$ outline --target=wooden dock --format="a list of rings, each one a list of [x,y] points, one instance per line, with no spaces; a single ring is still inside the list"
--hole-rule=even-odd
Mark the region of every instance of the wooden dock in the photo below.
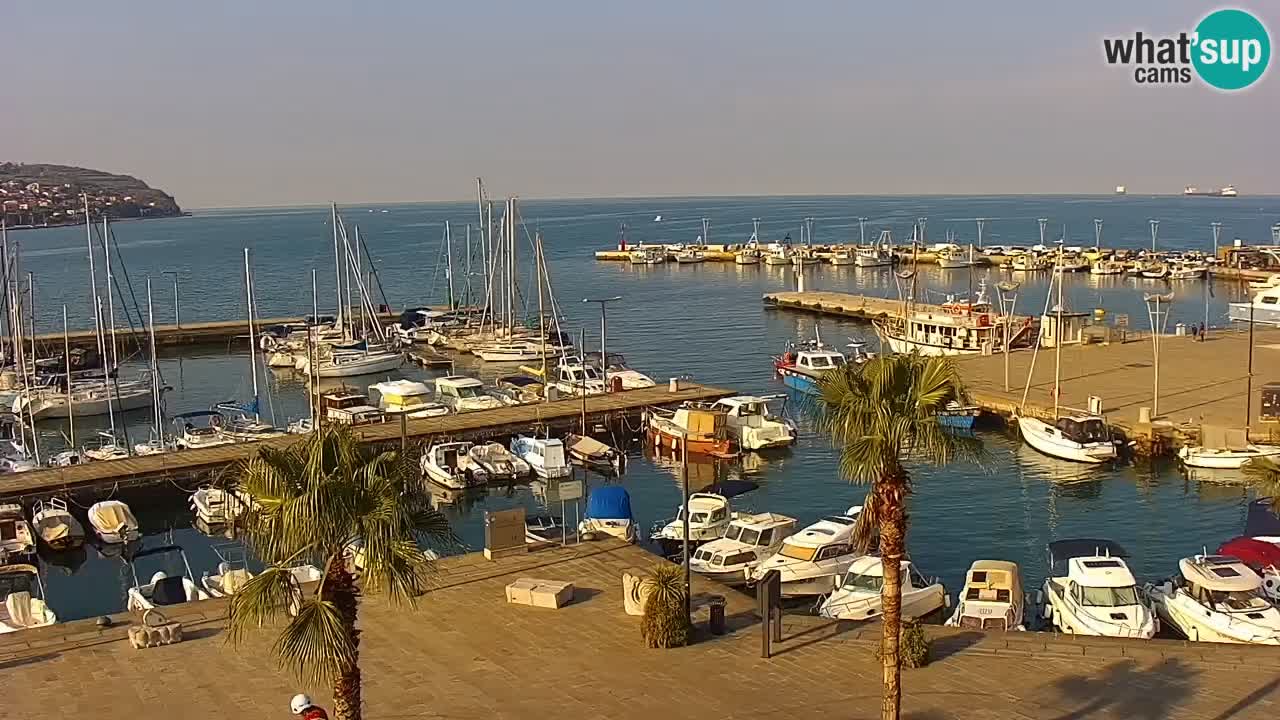
[[[539,426],[561,431],[579,427],[584,411],[589,424],[624,418],[635,420],[646,407],[674,405],[688,401],[711,401],[732,395],[733,391],[683,382],[677,392],[670,392],[666,385],[595,396],[568,398],[551,402],[409,420],[404,423],[404,438],[411,440],[431,438],[480,439],[507,436]],[[0,476],[0,498],[24,498],[97,489],[110,489],[118,484],[143,484],[154,481],[199,477],[251,457],[259,447],[283,448],[300,441],[302,436],[291,435],[261,441],[96,462],[64,468],[50,468]],[[402,423],[391,422],[357,428],[357,436],[364,442],[392,444],[401,441]]]
[[[790,291],[765,294],[762,299],[766,307],[870,321],[877,319],[901,318],[906,310],[902,300],[881,297],[826,291]],[[917,312],[947,314],[948,310],[941,305],[917,302],[910,306]]]

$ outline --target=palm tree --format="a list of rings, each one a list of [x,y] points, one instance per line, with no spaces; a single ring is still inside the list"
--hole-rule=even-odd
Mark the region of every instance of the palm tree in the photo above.
[[[898,720],[901,702],[899,645],[901,624],[900,564],[904,556],[907,521],[906,506],[912,483],[905,462],[944,465],[957,458],[980,459],[982,450],[979,441],[945,431],[936,416],[951,401],[963,398],[964,393],[955,368],[946,358],[925,358],[915,354],[879,356],[859,367],[851,364],[825,374],[820,383],[821,396],[814,408],[818,425],[841,449],[840,472],[852,481],[872,485],[855,530],[855,542],[863,553],[870,548],[873,533],[878,531],[880,555],[883,559],[881,662],[883,666],[882,720]]]
[[[1272,512],[1280,514],[1280,465],[1267,458],[1254,458],[1245,463],[1243,467],[1244,475],[1259,497],[1269,498]]]
[[[424,590],[432,556],[420,549],[419,540],[448,546],[458,542],[445,517],[431,508],[421,490],[418,467],[410,455],[400,452],[375,452],[359,443],[348,428],[328,425],[305,440],[284,449],[262,448],[239,468],[239,488],[252,497],[254,507],[243,516],[242,537],[266,567],[231,598],[229,616],[230,641],[239,643],[247,633],[286,613],[287,619],[272,647],[282,666],[292,668],[307,685],[332,684],[335,716],[341,720],[359,720],[362,711],[357,616],[362,591],[383,591],[393,602],[410,604]],[[311,561],[324,569],[315,589],[305,594],[288,569]]]

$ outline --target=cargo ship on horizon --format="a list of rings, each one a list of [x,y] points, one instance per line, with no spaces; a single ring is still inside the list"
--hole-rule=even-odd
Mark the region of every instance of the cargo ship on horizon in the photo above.
[[[1196,186],[1184,186],[1184,196],[1199,196],[1222,197],[1237,197],[1238,193],[1234,185],[1228,185],[1217,190],[1209,191],[1200,191]]]

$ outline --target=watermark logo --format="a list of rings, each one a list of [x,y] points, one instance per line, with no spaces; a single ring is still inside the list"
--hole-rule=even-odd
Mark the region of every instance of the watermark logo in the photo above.
[[[1112,65],[1133,66],[1133,78],[1136,83],[1147,85],[1167,85],[1190,84],[1195,76],[1208,86],[1223,91],[1234,91],[1251,87],[1265,74],[1271,55],[1270,37],[1264,25],[1253,14],[1237,9],[1220,9],[1205,16],[1191,33],[1183,32],[1175,36],[1157,37],[1149,36],[1140,31],[1131,37],[1105,38],[1103,44],[1106,61]]]

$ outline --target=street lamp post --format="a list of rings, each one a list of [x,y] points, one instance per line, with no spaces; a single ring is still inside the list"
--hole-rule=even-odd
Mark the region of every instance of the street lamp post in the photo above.
[[[1166,326],[1169,313],[1168,306],[1172,304],[1174,297],[1173,293],[1163,294],[1148,293],[1144,295],[1144,301],[1146,305],[1152,330],[1153,344],[1153,388],[1152,419],[1159,417],[1158,403],[1159,399],[1160,358],[1160,344],[1161,336]],[[1160,310],[1162,303],[1166,306],[1164,310]]]
[[[583,298],[583,303],[589,303],[594,302],[600,304],[601,318],[601,364],[603,380],[606,393],[612,391],[609,385],[608,368],[607,345],[607,316],[606,307],[607,303],[620,301],[622,296],[613,296],[615,297],[592,299],[594,298]],[[583,352],[585,358],[585,346]],[[585,385],[583,391],[585,396]]]
[[[1003,317],[1004,331],[1003,351],[1004,357],[1004,391],[1009,393],[1009,356],[1011,339],[1010,334],[1011,324],[1013,320],[1019,282],[1004,281],[997,284],[998,296]]]
[[[180,329],[180,305],[178,272],[175,270],[168,270],[166,271],[160,271],[162,275],[172,276],[174,299],[174,307],[175,327]]]

